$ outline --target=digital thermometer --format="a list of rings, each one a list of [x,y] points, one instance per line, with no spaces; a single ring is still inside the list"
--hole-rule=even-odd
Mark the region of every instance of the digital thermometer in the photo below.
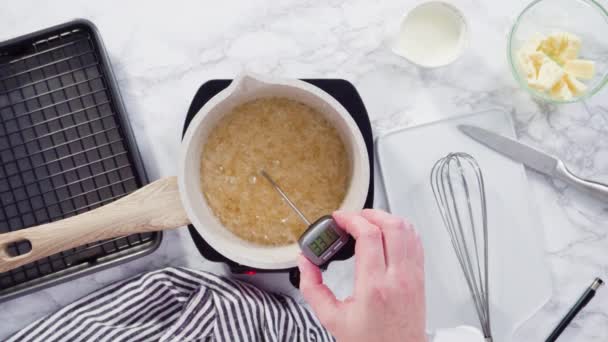
[[[318,266],[323,265],[345,245],[349,239],[349,235],[339,227],[331,215],[325,215],[318,219],[312,224],[287,196],[278,185],[264,170],[260,172],[272,185],[285,201],[308,226],[306,230],[299,239],[298,242],[304,256],[314,264]]]

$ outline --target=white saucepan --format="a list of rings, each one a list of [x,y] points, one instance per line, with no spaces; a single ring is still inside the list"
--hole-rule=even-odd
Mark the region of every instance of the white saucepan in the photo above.
[[[358,210],[362,208],[366,199],[370,180],[368,156],[363,138],[356,124],[343,106],[327,93],[316,87],[300,80],[271,78],[248,74],[243,74],[204,105],[189,125],[180,148],[179,163],[179,175],[160,179],[116,201],[86,213],[58,221],[9,233],[0,234],[0,272],[4,272],[47,256],[92,242],[136,233],[157,231],[179,227],[191,223],[208,243],[224,256],[238,263],[252,267],[267,269],[281,269],[295,266],[299,248],[296,243],[277,247],[254,244],[238,237],[225,228],[211,211],[200,189],[200,164],[201,152],[207,138],[220,119],[236,106],[257,98],[272,97],[284,97],[296,100],[318,110],[337,129],[345,144],[351,167],[350,183],[341,210]],[[6,248],[10,243],[27,240],[32,244],[31,252],[18,256],[10,256]]]

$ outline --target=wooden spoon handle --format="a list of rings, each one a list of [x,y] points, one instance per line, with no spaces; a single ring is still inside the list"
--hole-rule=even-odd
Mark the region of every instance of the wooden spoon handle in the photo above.
[[[0,234],[0,272],[5,272],[33,261],[73,248],[97,241],[138,233],[158,231],[166,229],[179,227],[190,223],[180,199],[176,177],[168,177],[156,181],[118,200],[88,212],[68,218],[50,223],[8,233]],[[29,241],[32,247],[30,252],[17,256],[10,256],[7,249],[9,244],[25,240]]]

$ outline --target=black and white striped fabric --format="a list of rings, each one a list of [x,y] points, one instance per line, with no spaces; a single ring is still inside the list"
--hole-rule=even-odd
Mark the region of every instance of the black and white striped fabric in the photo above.
[[[168,268],[148,273],[117,283],[89,295],[40,320],[36,321],[10,338],[9,342],[24,341],[177,341],[334,341],[333,337],[324,329],[312,314],[289,297],[265,292],[248,284],[207,273],[183,268]]]

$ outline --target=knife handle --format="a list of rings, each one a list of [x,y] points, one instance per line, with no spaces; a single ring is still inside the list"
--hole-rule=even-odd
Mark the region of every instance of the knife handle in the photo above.
[[[583,179],[575,175],[570,171],[567,168],[563,162],[559,161],[557,165],[555,170],[557,178],[568,183],[572,185],[577,189],[588,194],[593,196],[603,201],[608,202],[608,185],[598,182]]]

